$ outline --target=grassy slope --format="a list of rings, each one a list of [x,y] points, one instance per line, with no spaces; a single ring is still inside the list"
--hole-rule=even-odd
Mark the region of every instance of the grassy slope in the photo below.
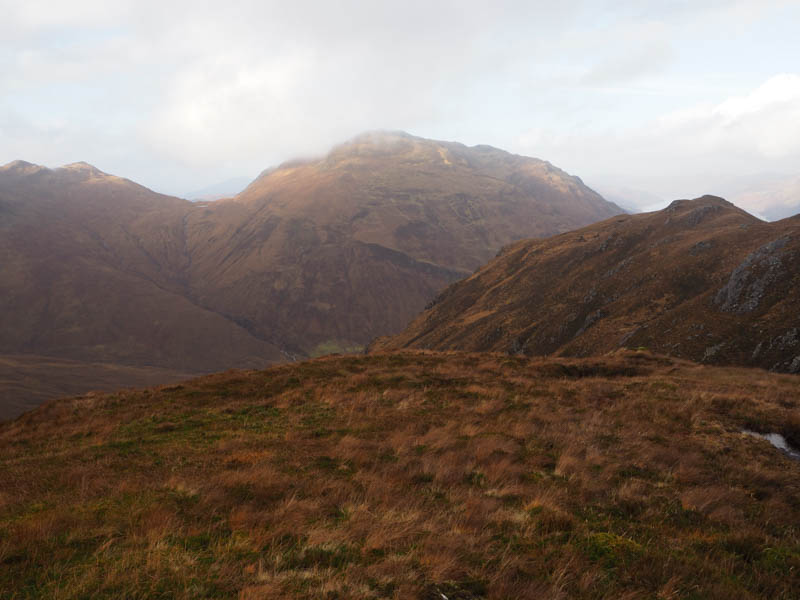
[[[739,433],[743,426],[800,437],[798,378],[754,370],[710,368],[636,352],[586,360],[532,360],[498,355],[409,353],[332,357],[255,372],[228,372],[169,387],[55,401],[0,427],[0,593],[3,598],[442,598],[642,598],[792,598],[800,587],[800,466],[761,440]]]

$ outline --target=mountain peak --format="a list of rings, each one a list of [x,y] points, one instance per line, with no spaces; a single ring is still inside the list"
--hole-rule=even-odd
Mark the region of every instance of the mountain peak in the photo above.
[[[358,134],[346,142],[345,144],[357,142],[382,141],[397,139],[415,140],[424,140],[424,138],[420,138],[402,130],[380,129],[363,131],[362,133]]]
[[[94,166],[84,161],[80,161],[64,165],[61,169],[79,172],[88,174],[92,176],[106,176],[106,173],[98,169]]]
[[[703,205],[724,207],[725,208],[736,208],[735,205],[723,198],[713,195],[705,195],[694,199],[681,199],[672,201],[665,210],[670,211],[670,212],[685,208],[696,208]]]
[[[374,157],[394,156],[412,153],[426,145],[432,147],[439,142],[415,136],[400,130],[371,130],[359,134],[333,147],[324,155],[298,157],[285,161],[276,167],[270,167],[261,172],[256,180],[266,177],[276,172],[316,164],[324,165],[328,167],[352,160],[356,160]]]
[[[22,160],[15,160],[0,167],[0,172],[14,173],[20,175],[30,175],[47,169],[46,167]]]
[[[431,144],[430,140],[413,136],[403,131],[381,130],[375,130],[362,133],[333,148],[327,156],[328,160],[336,160],[344,157],[377,155],[398,154],[413,151],[415,147],[424,144]]]
[[[73,173],[77,173],[89,178],[96,177],[107,177],[107,174],[88,163],[82,161],[68,164],[54,170],[52,170],[44,166],[22,160],[16,160],[0,167],[0,173],[6,173],[21,176],[27,176],[45,172],[56,174]]]
[[[689,225],[694,226],[709,219],[713,222],[720,218],[733,216],[745,218],[749,221],[758,222],[757,218],[742,210],[732,203],[720,197],[711,195],[706,195],[692,200],[683,199],[672,201],[662,212],[668,215],[668,222],[676,219]]]

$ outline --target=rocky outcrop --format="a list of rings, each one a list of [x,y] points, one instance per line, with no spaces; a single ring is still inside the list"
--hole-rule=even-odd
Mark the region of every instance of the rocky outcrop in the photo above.
[[[726,284],[717,292],[714,301],[723,312],[740,313],[751,312],[757,308],[766,291],[768,286],[782,276],[786,271],[783,260],[785,253],[781,251],[791,239],[787,236],[783,236],[764,245],[746,257],[732,272]]]

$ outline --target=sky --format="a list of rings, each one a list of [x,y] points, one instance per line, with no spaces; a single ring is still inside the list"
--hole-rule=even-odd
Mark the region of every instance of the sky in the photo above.
[[[651,208],[660,201],[712,193],[727,194],[800,176],[800,0],[549,1],[402,0],[253,1],[87,0],[0,0],[0,165],[18,158],[52,167],[82,160],[165,193],[183,195],[231,179],[247,178],[291,158],[316,155],[366,130],[399,129],[422,137],[488,145],[551,161],[604,193],[622,193],[634,208]]]

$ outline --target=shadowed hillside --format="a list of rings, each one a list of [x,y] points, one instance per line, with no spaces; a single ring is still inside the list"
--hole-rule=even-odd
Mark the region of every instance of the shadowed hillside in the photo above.
[[[708,196],[691,201],[678,200],[662,211],[637,215],[626,215],[545,240],[528,240],[511,246],[472,276],[450,287],[400,335],[375,342],[374,348],[416,348],[500,351],[533,355],[553,354],[579,356],[602,353],[622,347],[645,347],[663,353],[709,363],[751,365],[779,371],[800,372],[800,216],[773,223],[763,222],[719,198]]]
[[[103,384],[107,378],[89,363],[119,364],[138,368],[127,370],[128,375],[143,374],[126,382],[142,385],[156,381],[145,369],[157,367],[163,382],[175,378],[162,369],[197,373],[223,369],[233,365],[256,367],[283,358],[278,349],[221,315],[200,306],[186,293],[187,267],[191,262],[184,243],[184,218],[192,206],[189,202],[158,194],[122,178],[111,176],[83,163],[52,170],[19,161],[0,168],[0,300],[0,354],[27,355],[26,369],[39,359],[43,361],[34,381],[0,388],[3,404],[30,405],[31,399],[90,389]],[[74,382],[65,381],[65,371],[51,372],[46,365],[66,360],[85,364],[74,373]]]
[[[227,372],[169,387],[79,397],[52,402],[0,427],[0,594],[5,598],[394,598],[398,599],[619,598],[790,599],[800,586],[800,463],[743,429],[781,433],[793,444],[800,442],[800,409],[796,377],[757,370],[708,367],[631,351],[594,359],[529,359],[502,355],[407,353],[325,358],[256,372]]]

